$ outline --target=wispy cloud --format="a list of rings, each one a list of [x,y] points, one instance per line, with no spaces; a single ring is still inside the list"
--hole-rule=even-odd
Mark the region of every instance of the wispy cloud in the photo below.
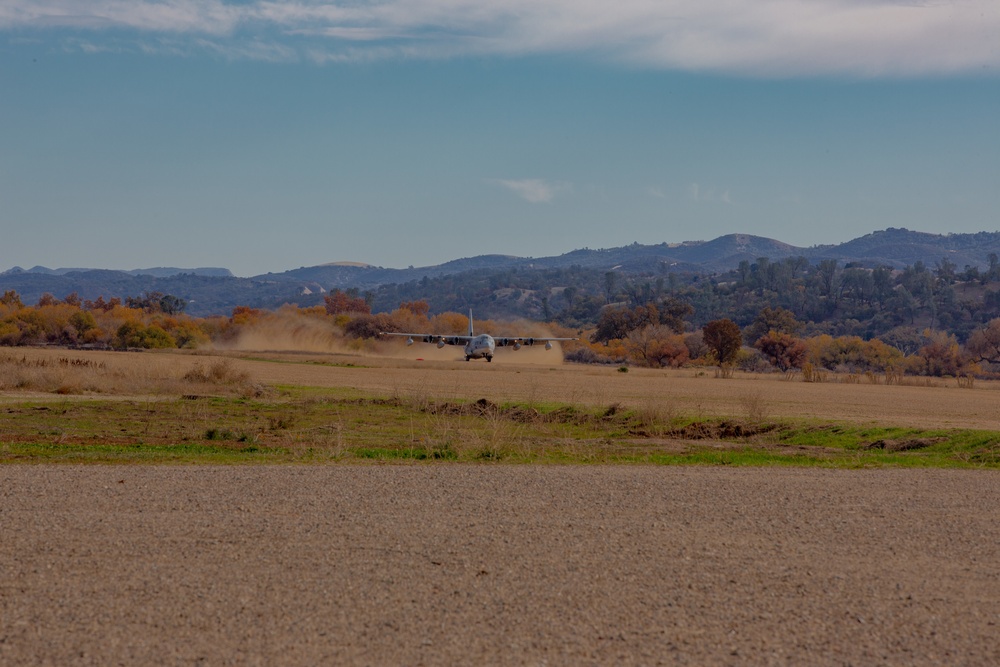
[[[248,58],[272,58],[287,51],[315,61],[366,60],[385,58],[439,58],[489,54],[513,57],[549,53],[572,54],[662,68],[778,76],[826,74],[846,74],[866,76],[938,74],[1000,68],[1000,2],[988,0],[619,0],[612,5],[603,0],[259,0],[235,3],[218,0],[5,0],[0,6],[0,30],[91,30],[105,40],[117,40],[125,30],[192,38],[204,37],[241,43],[225,45],[227,51]],[[266,47],[238,48],[251,40],[273,42]]]
[[[732,204],[732,199],[729,191],[725,190],[720,192],[713,188],[705,188],[697,183],[690,183],[687,188],[689,197],[692,201],[699,202],[721,202],[727,204]]]
[[[552,201],[559,193],[571,190],[571,185],[564,183],[550,183],[540,179],[529,179],[513,180],[495,179],[488,182],[502,186],[528,202],[535,203],[546,203]]]

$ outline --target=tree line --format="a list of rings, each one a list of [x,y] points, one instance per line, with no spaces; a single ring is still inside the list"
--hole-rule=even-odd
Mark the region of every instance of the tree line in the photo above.
[[[1000,290],[1000,265],[992,255],[988,270],[958,269],[944,260],[932,269],[919,264],[896,272],[886,267],[839,266],[830,260],[811,265],[800,258],[742,263],[736,271],[716,276],[665,274],[640,276],[572,268],[544,271],[505,271],[460,284],[454,277],[417,281],[433,295],[432,283],[456,288],[448,300],[457,307],[438,310],[433,299],[422,299],[414,286],[389,286],[388,293],[412,297],[380,310],[385,294],[338,289],[323,296],[323,305],[302,308],[291,304],[274,311],[237,306],[229,316],[197,318],[186,315],[184,299],[152,291],[135,297],[82,300],[73,293],[60,300],[47,293],[34,305],[25,305],[14,291],[0,296],[0,345],[54,344],[117,348],[189,348],[231,341],[248,329],[275,318],[294,316],[318,322],[353,347],[378,345],[374,340],[382,331],[424,331],[446,334],[464,334],[468,319],[457,311],[471,302],[485,331],[502,300],[515,301],[530,309],[533,302],[548,310],[547,328],[562,336],[580,336],[582,340],[563,346],[568,360],[586,363],[629,363],[657,367],[708,364],[747,370],[868,372],[958,376],[990,374],[1000,363]],[[495,307],[478,309],[479,298]],[[572,282],[562,288],[552,282]]]

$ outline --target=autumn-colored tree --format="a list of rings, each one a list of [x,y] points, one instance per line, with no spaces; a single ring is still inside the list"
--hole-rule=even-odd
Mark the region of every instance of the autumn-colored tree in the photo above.
[[[47,292],[42,294],[37,303],[37,307],[42,307],[55,305],[60,302],[50,293]]]
[[[891,371],[899,371],[903,368],[905,360],[905,354],[895,347],[884,342],[878,339],[867,340],[863,353],[866,366],[868,370],[880,372]]]
[[[660,301],[659,310],[659,320],[660,324],[667,326],[676,333],[683,333],[685,329],[685,319],[694,313],[694,308],[689,304],[673,297],[669,297]]]
[[[16,308],[20,308],[24,306],[17,292],[13,290],[6,290],[0,300],[0,305]]]
[[[774,308],[764,307],[759,313],[756,319],[745,331],[745,337],[748,345],[753,345],[756,341],[770,332],[774,332],[794,335],[802,329],[802,324],[797,321],[793,313],[781,307]]]
[[[90,311],[79,310],[71,315],[69,322],[75,329],[79,337],[85,336],[88,332],[97,327],[97,323],[95,317]]]
[[[20,344],[21,330],[17,323],[11,320],[0,321],[0,345],[7,346],[14,346]]]
[[[782,371],[786,371],[795,368],[801,368],[807,357],[807,348],[803,342],[787,333],[779,332],[772,330],[757,340],[754,346],[763,353],[770,363]]]
[[[84,309],[90,311],[94,311],[98,310],[106,312],[113,310],[116,307],[121,305],[121,299],[117,297],[112,298],[110,301],[105,301],[103,296],[99,296],[97,300],[93,301],[89,300],[85,300],[83,304]]]
[[[714,355],[717,362],[720,366],[729,366],[736,360],[742,345],[742,334],[738,325],[730,319],[719,319],[707,323],[702,329],[704,342]]]
[[[155,349],[176,347],[176,342],[167,332],[157,325],[144,326],[141,322],[130,321],[122,324],[116,332],[113,344],[118,349],[136,348]]]
[[[595,330],[591,337],[591,342],[602,342],[606,343],[612,340],[618,340],[626,338],[631,331],[635,328],[631,311],[623,308],[606,308],[602,312]]]
[[[592,342],[606,342],[617,339],[626,339],[630,333],[644,327],[666,325],[675,333],[683,331],[683,317],[693,311],[689,305],[670,300],[663,311],[653,302],[638,306],[632,309],[622,308],[606,308],[602,312],[595,331],[591,337]]]
[[[231,320],[236,321],[243,321],[259,317],[263,314],[262,310],[253,308],[246,306],[237,306],[232,309]]]
[[[973,331],[966,344],[966,349],[970,356],[978,361],[990,363],[1000,363],[1000,318],[991,320],[984,328]]]
[[[400,303],[399,309],[403,310],[407,310],[417,317],[422,317],[427,318],[430,308],[429,304],[424,300],[418,300],[416,301],[407,301]]]
[[[684,343],[688,350],[689,359],[700,359],[706,356],[709,351],[704,342],[702,330],[698,330],[684,335]]]
[[[151,292],[147,292],[142,295],[134,297],[126,297],[124,302],[126,307],[144,311],[149,313],[156,312],[160,312],[159,301],[165,295],[156,291]]]
[[[627,336],[626,345],[630,358],[639,363],[655,368],[667,366],[674,367],[680,367],[689,360],[688,348],[685,344],[683,335],[675,333],[671,328],[662,325],[644,327],[633,331]]]
[[[386,332],[390,333],[399,331],[398,325],[394,322],[390,316],[384,313],[374,315],[368,314],[363,314],[359,315],[350,321],[345,327],[345,334],[353,338],[375,338],[381,333]]]
[[[431,318],[431,330],[433,333],[446,335],[450,334],[455,335],[463,335],[467,333],[469,322],[468,317],[459,313],[451,312],[443,312]]]
[[[954,335],[943,332],[927,330],[924,334],[928,341],[919,351],[918,356],[921,361],[918,368],[923,374],[935,376],[957,376],[966,373],[967,362]]]
[[[167,331],[174,339],[178,348],[196,348],[210,341],[209,337],[198,324],[197,322],[189,319],[182,319]]]
[[[329,294],[324,297],[325,306],[328,314],[333,315],[345,313],[355,313],[370,314],[371,310],[366,300],[355,295],[355,291],[344,292],[339,289],[335,289]]]
[[[81,305],[81,300],[77,292],[73,292],[64,297],[63,302],[71,306],[79,308]]]

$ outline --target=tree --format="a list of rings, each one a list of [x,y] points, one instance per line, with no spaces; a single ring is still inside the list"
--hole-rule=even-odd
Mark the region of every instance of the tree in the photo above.
[[[1000,363],[1000,318],[992,320],[983,328],[973,332],[966,344],[966,350],[975,360],[991,363]]]
[[[627,337],[626,348],[633,359],[653,368],[666,366],[679,367],[688,361],[689,354],[682,335],[675,333],[669,327],[662,325],[651,325],[632,331]]]
[[[0,300],[0,304],[13,307],[14,308],[22,308],[24,305],[16,291],[12,290],[6,290]]]
[[[938,280],[947,285],[953,284],[957,278],[956,273],[957,265],[946,257],[944,257],[937,263],[935,272],[936,272]]]
[[[637,306],[633,309],[617,308],[606,308],[602,313],[594,333],[591,338],[591,342],[602,342],[606,343],[611,340],[624,339],[632,332],[643,327],[663,324],[660,311],[654,303],[650,302],[643,306]],[[674,313],[668,313],[665,318],[670,322],[666,325],[677,332],[677,325],[683,331],[683,322]],[[690,307],[680,303],[680,312],[690,312]]]
[[[70,317],[69,322],[76,330],[79,336],[84,337],[90,331],[97,328],[97,323],[95,317],[90,311],[79,310]]]
[[[327,313],[331,315],[346,313],[351,313],[370,314],[371,309],[365,299],[356,296],[356,290],[353,295],[349,292],[344,292],[339,289],[335,289],[331,293],[324,297],[325,305]]]
[[[121,305],[121,299],[117,297],[112,298],[110,301],[105,301],[103,296],[99,296],[96,301],[87,300],[83,302],[83,309],[90,311],[95,311],[100,310],[104,312],[108,312]]]
[[[614,271],[609,271],[605,273],[604,279],[605,283],[604,285],[606,294],[607,302],[611,303],[613,297],[617,286],[618,278],[618,274]]]
[[[762,309],[755,320],[746,330],[746,338],[747,344],[754,344],[757,340],[771,332],[795,334],[802,328],[802,324],[798,322],[792,312],[782,307],[772,308],[768,306]]]
[[[116,332],[113,343],[114,347],[119,349],[136,348],[167,348],[176,347],[176,342],[167,332],[157,325],[152,325],[145,327],[142,323],[130,321],[122,324]]]
[[[720,366],[729,366],[735,361],[742,346],[742,336],[739,326],[730,319],[719,319],[707,323],[702,329],[704,343],[711,350]]]
[[[344,328],[346,336],[356,338],[374,338],[383,332],[398,332],[399,328],[389,315],[382,313],[376,315],[366,314],[362,314],[351,320]]]
[[[183,298],[168,294],[160,297],[158,304],[161,311],[162,312],[169,315],[175,315],[181,313],[187,307],[187,303]]]
[[[407,310],[417,317],[427,317],[429,310],[429,304],[424,300],[419,300],[415,301],[405,301],[400,303],[399,310]]]
[[[602,312],[595,331],[591,337],[591,342],[602,342],[606,343],[611,340],[624,339],[634,328],[630,310],[622,308],[606,308]]]
[[[669,327],[676,333],[682,333],[685,329],[685,318],[690,316],[694,313],[694,309],[691,305],[673,297],[667,297],[660,302],[659,311],[659,323]]]
[[[827,296],[833,296],[834,292],[834,288],[837,266],[837,261],[833,259],[821,260],[817,265],[816,272],[817,279],[819,280],[822,292]]]
[[[925,374],[933,376],[957,376],[963,374],[967,369],[967,361],[964,357],[955,337],[945,332],[926,330],[924,334],[928,343],[919,350],[918,355],[922,362],[921,369]]]
[[[793,368],[801,368],[807,357],[807,349],[805,344],[800,340],[786,333],[772,331],[757,340],[755,347],[763,353],[773,365],[783,371],[787,371]]]

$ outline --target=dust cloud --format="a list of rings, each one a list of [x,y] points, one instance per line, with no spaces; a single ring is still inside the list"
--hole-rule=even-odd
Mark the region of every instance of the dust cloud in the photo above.
[[[465,361],[462,345],[447,345],[440,349],[434,344],[416,342],[408,347],[402,338],[359,341],[345,338],[339,328],[326,321],[290,310],[283,310],[244,326],[232,341],[216,343],[213,349],[233,351],[272,351],[347,354],[408,360],[420,360],[446,362]],[[516,351],[511,347],[498,347],[492,364],[558,365],[563,363],[562,350],[558,342],[553,342],[553,349],[545,350],[544,343],[523,347]],[[530,336],[551,336],[537,323],[519,322],[512,325],[504,325],[504,331],[513,331]]]
[[[283,351],[329,353],[342,353],[351,351],[337,329],[324,321],[292,312],[281,312],[272,317],[265,318],[244,327],[233,341],[215,344],[215,348],[222,350],[257,351]]]
[[[434,344],[416,342],[410,346],[406,346],[404,340],[397,341],[390,341],[380,345],[378,351],[370,351],[368,355],[409,360],[442,361],[464,361],[465,357],[462,346],[447,345],[440,349]],[[553,342],[552,350],[545,350],[544,343],[529,347],[525,346],[516,351],[511,347],[497,348],[492,364],[559,365],[563,364],[563,352],[558,342]],[[480,359],[469,362],[488,363],[484,360]]]

